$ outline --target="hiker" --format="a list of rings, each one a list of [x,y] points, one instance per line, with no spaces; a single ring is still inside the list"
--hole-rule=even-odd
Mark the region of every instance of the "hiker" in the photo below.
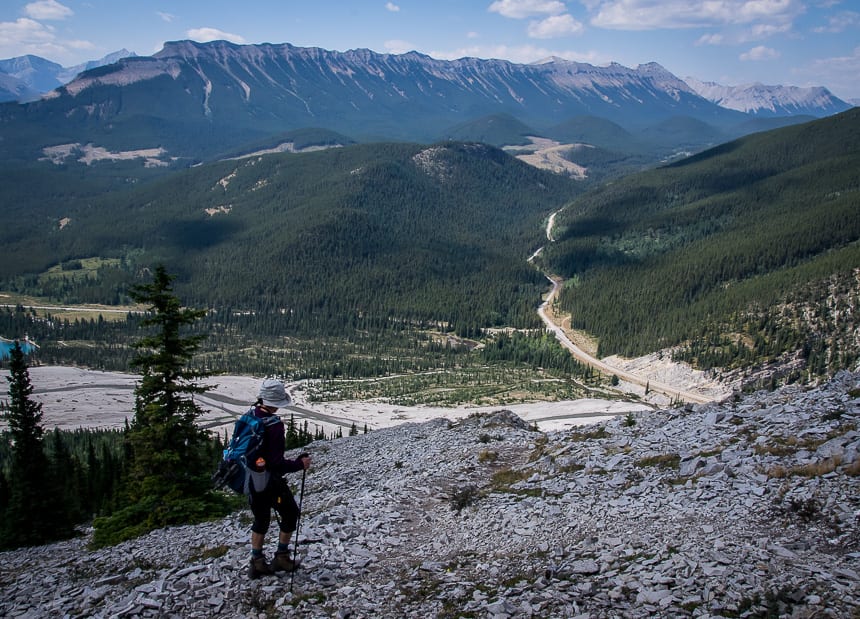
[[[251,530],[251,555],[249,569],[250,578],[257,578],[262,575],[270,575],[279,570],[292,571],[296,568],[295,561],[290,557],[289,546],[292,534],[295,530],[299,516],[299,508],[284,476],[287,473],[307,470],[312,461],[308,454],[303,454],[293,460],[285,458],[285,427],[281,420],[266,427],[263,441],[256,463],[252,464],[249,504],[254,518]],[[256,402],[250,413],[260,418],[275,415],[276,410],[292,404],[281,380],[267,379],[262,382]],[[268,563],[263,553],[264,538],[270,525],[272,508],[277,512],[280,530],[277,549],[272,564]]]

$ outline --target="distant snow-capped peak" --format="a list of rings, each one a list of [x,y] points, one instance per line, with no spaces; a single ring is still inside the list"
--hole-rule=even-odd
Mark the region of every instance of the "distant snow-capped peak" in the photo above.
[[[0,75],[3,79],[0,85],[0,101],[16,100],[22,102],[38,99],[40,95],[56,96],[49,93],[55,89],[71,81],[82,72],[114,63],[124,58],[137,56],[135,53],[122,49],[95,60],[69,67],[65,67],[41,57],[30,55],[0,60]]]
[[[75,76],[84,71],[115,63],[124,58],[131,57],[136,57],[135,53],[124,48],[107,55],[97,60],[93,60],[73,66],[63,68],[58,74],[57,77],[62,83],[66,83],[72,80]]]
[[[782,115],[807,113],[818,116],[847,109],[850,105],[839,99],[823,87],[801,87],[777,85],[766,85],[759,82],[737,86],[726,86],[712,82],[705,82],[688,76],[685,81],[699,95],[725,108],[753,114]]]

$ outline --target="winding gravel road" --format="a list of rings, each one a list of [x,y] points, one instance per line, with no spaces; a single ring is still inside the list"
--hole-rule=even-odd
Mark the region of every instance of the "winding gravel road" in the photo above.
[[[576,345],[566,334],[561,326],[553,321],[547,310],[555,300],[564,281],[561,277],[549,275],[543,272],[552,285],[552,289],[538,309],[538,314],[549,332],[553,333],[557,340],[579,361],[607,375],[615,375],[620,379],[646,388],[665,395],[674,401],[679,400],[692,403],[706,403],[714,399],[698,393],[683,390],[667,384],[651,380],[610,365],[594,357]],[[554,241],[552,230],[556,216],[561,211],[556,211],[548,219],[546,230],[546,236],[549,243]],[[541,253],[542,247],[529,257],[529,262],[533,263],[534,259]]]

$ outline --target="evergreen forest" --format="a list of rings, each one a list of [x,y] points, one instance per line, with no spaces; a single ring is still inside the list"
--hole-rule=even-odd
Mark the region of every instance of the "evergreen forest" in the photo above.
[[[542,243],[542,220],[579,190],[574,182],[528,166],[491,147],[454,143],[432,147],[409,145],[364,145],[299,155],[277,155],[211,164],[152,182],[135,191],[108,191],[76,201],[55,198],[42,205],[38,226],[28,226],[11,212],[3,241],[16,258],[0,265],[0,287],[68,303],[121,302],[128,285],[144,277],[152,264],[165,264],[177,277],[177,291],[190,303],[205,308],[282,314],[280,331],[343,333],[353,325],[375,327],[390,320],[444,322],[463,332],[477,325],[534,325],[533,305],[545,287],[543,279],[524,259]],[[78,260],[100,258],[102,267],[83,278],[74,270]],[[70,266],[52,275],[50,268]]]
[[[603,185],[578,198],[557,216],[556,241],[541,256],[548,268],[568,280],[559,304],[562,311],[571,314],[574,326],[599,338],[599,355],[636,356],[675,346],[675,357],[707,369],[749,367],[797,357],[803,362],[788,379],[804,379],[857,365],[859,349],[853,332],[860,293],[860,114],[857,108],[831,118],[741,138],[681,161]]]
[[[517,359],[515,341],[494,336],[503,329],[540,330],[536,310],[549,285],[541,270],[567,279],[557,310],[573,316],[573,326],[597,338],[600,355],[635,356],[672,347],[674,357],[705,369],[733,370],[789,362],[792,380],[814,378],[857,363],[857,347],[850,318],[857,305],[858,231],[858,112],[852,110],[829,118],[755,134],[646,172],[582,183],[530,167],[493,146],[464,142],[357,144],[315,152],[247,156],[185,169],[130,174],[124,165],[49,165],[58,183],[37,183],[38,167],[15,169],[28,183],[10,183],[10,205],[0,213],[0,235],[11,259],[0,262],[0,289],[17,300],[18,307],[0,308],[0,334],[10,338],[27,334],[41,345],[36,362],[83,365],[108,370],[128,370],[142,317],[128,290],[150,277],[155,264],[165,264],[183,301],[205,311],[189,330],[206,337],[191,364],[201,371],[327,379],[384,376],[486,366],[486,351],[508,346],[503,354]],[[72,314],[30,309],[41,302],[56,305],[106,305],[128,309],[121,314]],[[567,372],[555,353],[541,369]],[[546,239],[547,218],[558,210],[551,244]],[[616,136],[618,128],[594,123],[591,130]],[[525,259],[546,244],[534,267]],[[572,135],[587,128],[569,124]]]
[[[176,291],[187,303],[208,310],[195,327],[208,336],[197,362],[210,370],[264,374],[276,371],[298,376],[373,375],[458,365],[475,344],[447,337],[474,338],[490,327],[536,328],[541,324],[535,312],[547,280],[525,259],[543,243],[547,215],[582,190],[578,183],[526,165],[497,149],[482,144],[448,143],[427,147],[411,144],[356,145],[314,153],[273,155],[224,161],[102,192],[95,186],[76,197],[49,195],[35,207],[39,226],[22,225],[12,209],[3,239],[16,259],[0,265],[0,289],[60,304],[129,303],[128,288],[149,276],[152,264],[164,264],[175,277]],[[128,346],[140,319],[133,311],[120,320],[31,315],[22,307],[0,311],[0,334],[28,335],[39,342],[41,363],[75,363],[107,369],[126,369],[132,354]]]
[[[0,405],[0,415],[8,428],[0,434],[0,549],[36,545],[73,536],[80,524],[94,522],[93,545],[109,545],[167,525],[191,523],[227,513],[242,504],[238,498],[214,491],[210,478],[227,442],[198,427],[195,422],[201,411],[190,396],[205,390],[196,381],[208,374],[188,367],[206,336],[187,332],[204,312],[181,306],[172,289],[172,277],[160,266],[155,269],[152,283],[137,285],[129,294],[150,308],[140,325],[143,334],[131,345],[135,352],[130,364],[141,372],[141,380],[136,388],[134,418],[122,431],[85,429],[47,432],[42,421],[41,405],[32,399],[33,389],[24,352],[16,340],[9,354],[9,399]],[[299,428],[291,417],[284,430],[287,450],[327,438],[323,434],[310,435],[306,424]]]

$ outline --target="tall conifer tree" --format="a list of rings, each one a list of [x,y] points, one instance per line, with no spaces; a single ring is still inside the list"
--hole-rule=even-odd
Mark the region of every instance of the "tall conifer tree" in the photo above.
[[[41,405],[30,398],[33,392],[25,357],[20,344],[16,341],[10,352],[9,405],[3,416],[9,426],[9,434],[12,444],[12,459],[10,472],[8,504],[4,516],[2,541],[4,546],[13,547],[39,544],[55,538],[53,511],[60,502],[51,496],[51,490],[48,478],[48,463],[43,444],[44,433]]]
[[[149,306],[150,313],[141,325],[156,329],[135,344],[138,354],[132,363],[143,372],[135,393],[135,416],[127,433],[128,461],[123,500],[125,506],[107,518],[96,520],[94,542],[98,545],[117,542],[163,526],[198,521],[223,510],[223,501],[211,491],[210,474],[213,466],[211,440],[194,422],[202,411],[192,399],[193,394],[205,392],[206,388],[194,382],[207,374],[186,369],[204,335],[184,335],[181,330],[192,325],[206,313],[202,310],[183,308],[172,290],[172,278],[162,265],[155,269],[152,283],[135,287],[130,291],[133,300]]]

